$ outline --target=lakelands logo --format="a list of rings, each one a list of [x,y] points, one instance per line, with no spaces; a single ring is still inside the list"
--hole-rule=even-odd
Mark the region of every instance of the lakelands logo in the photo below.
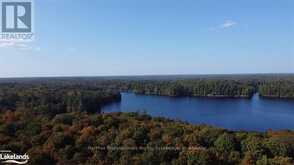
[[[1,27],[0,40],[9,41],[29,41],[33,39],[34,33],[33,22],[34,24],[33,13],[33,1],[31,0],[0,0],[1,4]]]
[[[27,154],[21,155],[16,154],[8,150],[6,151],[0,151],[0,162],[2,163],[17,164],[27,164],[29,159],[29,156]]]

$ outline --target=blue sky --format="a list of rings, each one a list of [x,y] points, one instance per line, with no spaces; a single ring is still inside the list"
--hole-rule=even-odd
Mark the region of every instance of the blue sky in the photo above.
[[[220,74],[243,73],[294,73],[294,0],[286,0],[195,0],[105,0],[35,0],[35,41],[28,43],[14,43],[0,42],[0,77],[52,76],[93,76],[116,75],[185,74]]]

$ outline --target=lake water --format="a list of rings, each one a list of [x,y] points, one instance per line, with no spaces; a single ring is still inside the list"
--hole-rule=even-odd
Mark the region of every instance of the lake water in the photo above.
[[[206,124],[229,129],[232,130],[261,131],[265,131],[269,129],[275,130],[288,129],[294,129],[294,100],[282,100],[260,99],[257,94],[251,99],[218,99],[208,98],[186,97],[177,97],[155,96],[138,95],[131,93],[122,93],[122,100],[118,103],[113,103],[103,107],[102,111],[106,113],[109,112],[131,112],[144,111],[153,116],[158,116],[185,121],[194,124]]]

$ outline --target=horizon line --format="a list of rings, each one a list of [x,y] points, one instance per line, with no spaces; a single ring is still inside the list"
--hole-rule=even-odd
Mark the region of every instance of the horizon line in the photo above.
[[[110,77],[150,77],[155,76],[153,77],[166,76],[217,76],[236,75],[294,75],[294,72],[288,72],[290,73],[284,72],[280,73],[218,73],[200,74],[136,74],[124,75],[126,74],[118,75],[75,75],[67,75],[61,76],[63,75],[41,76],[18,76],[4,77],[0,77],[0,79],[24,79],[43,78],[87,78],[102,77],[100,78],[107,77],[105,78]]]

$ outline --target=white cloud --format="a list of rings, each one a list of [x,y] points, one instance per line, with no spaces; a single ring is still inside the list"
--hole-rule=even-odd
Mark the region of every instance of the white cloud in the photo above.
[[[15,41],[2,41],[4,42],[0,42],[0,48],[10,48],[14,49],[27,50],[36,51],[40,51],[41,49],[40,47],[34,46],[28,43],[17,42]]]
[[[225,20],[222,24],[218,25],[219,26],[209,28],[210,31],[215,31],[221,29],[226,29],[231,28],[237,25],[237,22],[236,22],[232,20]]]
[[[4,48],[13,47],[15,44],[15,42],[0,42],[0,48]]]
[[[219,28],[229,28],[234,26],[238,24],[234,21],[232,20],[225,20],[223,24],[219,26],[221,27]]]

